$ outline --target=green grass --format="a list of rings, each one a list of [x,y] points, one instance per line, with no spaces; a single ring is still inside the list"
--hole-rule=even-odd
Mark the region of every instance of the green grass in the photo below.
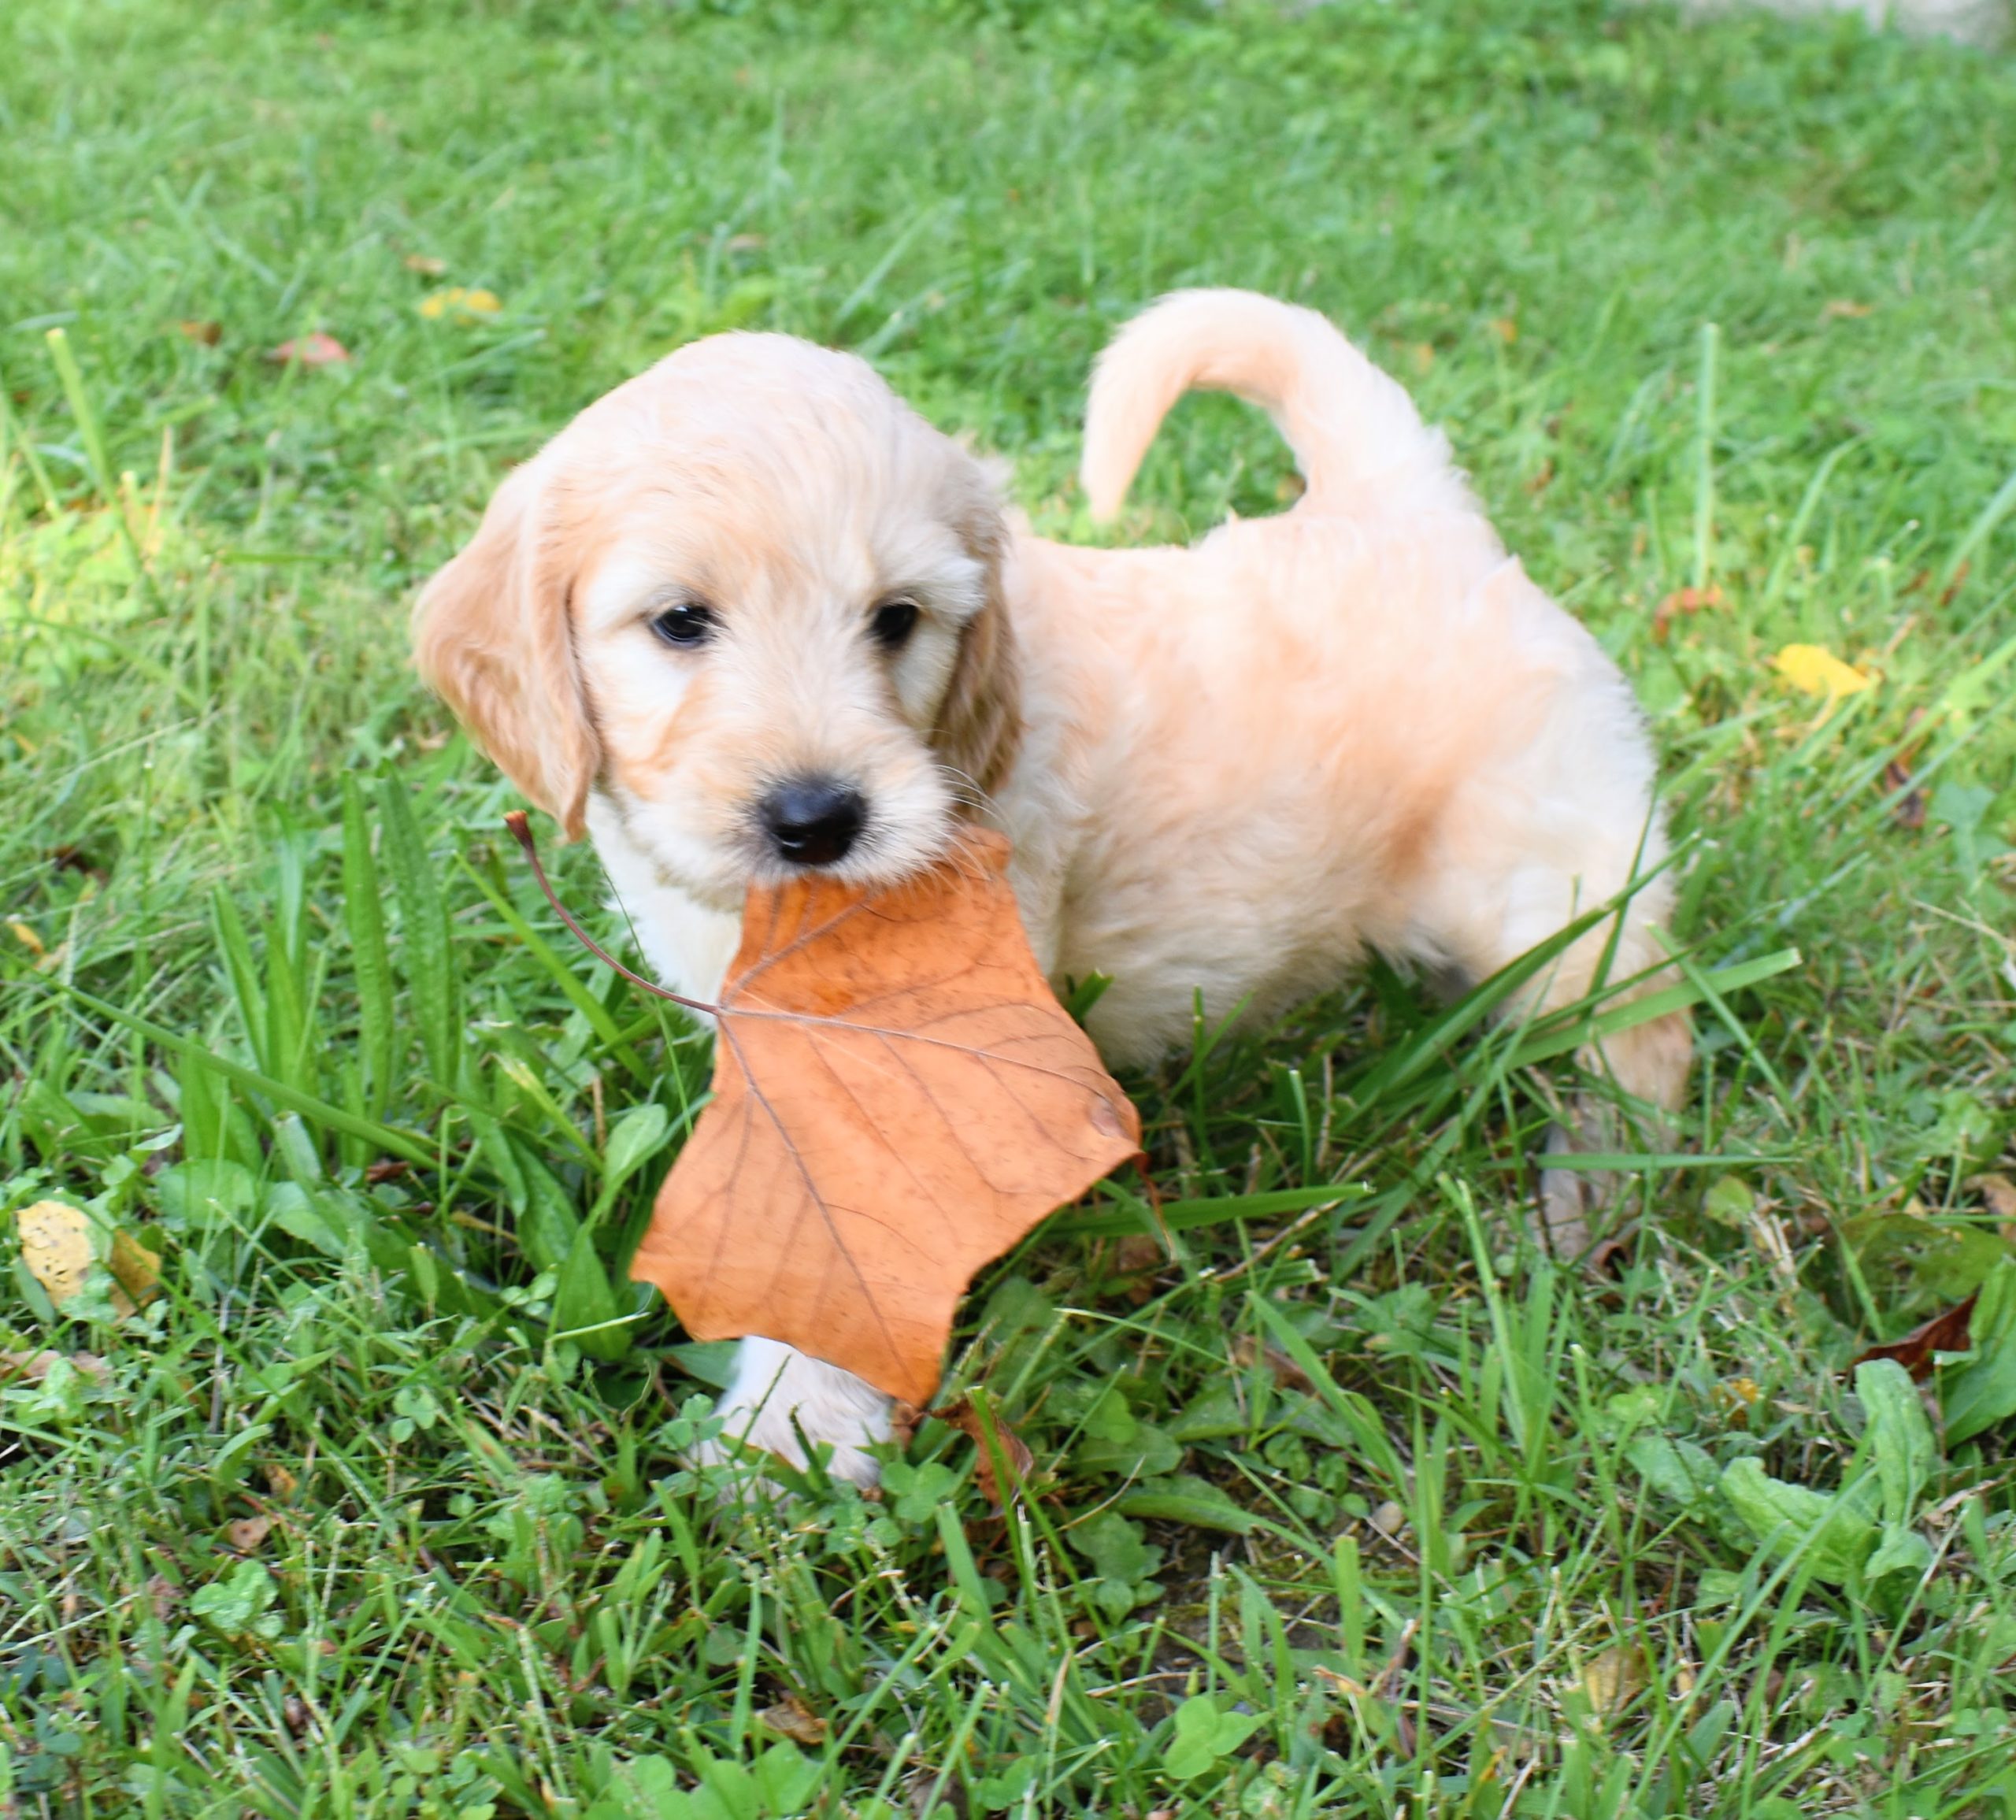
[[[2016,1297],[1992,1174],[2010,1169],[2016,596],[2016,63],[1862,33],[1573,3],[716,8],[542,0],[52,0],[0,21],[0,1211],[59,1196],[158,1251],[164,1294],[122,1322],[98,1274],[61,1318],[18,1266],[0,1290],[0,1345],[104,1360],[0,1383],[0,1807],[24,1814],[903,1814],[2014,1815]],[[876,1503],[813,1481],[785,1508],[728,1516],[683,1463],[720,1360],[611,1286],[706,1071],[706,1047],[565,940],[500,834],[510,795],[407,672],[405,608],[503,471],[584,402],[687,335],[757,323],[859,347],[927,413],[1008,457],[1040,526],[1085,534],[1070,479],[1086,365],[1111,328],[1162,288],[1247,284],[1328,309],[1416,390],[1532,570],[1585,617],[1633,676],[1666,756],[1702,1027],[1684,1162],[1632,1170],[1602,1269],[1556,1268],[1524,1239],[1532,1157],[1569,1069],[1529,1032],[1451,1031],[1417,988],[1384,973],[1271,1031],[1135,1081],[1174,1240],[1164,1257],[1121,1184],[989,1272],[971,1298],[954,1366],[1034,1448],[1039,1482],[1006,1517],[976,1488],[972,1444],[927,1423]],[[1154,452],[1127,536],[1181,534],[1276,504],[1288,465],[1263,424],[1208,399],[1183,406]],[[1844,1374],[1855,1355],[1984,1283],[1973,1360],[1944,1373],[1941,1444],[1891,1373]],[[1769,668],[1787,643],[1818,643],[1881,678],[1827,714]],[[265,350],[319,328],[353,350],[345,368],[282,369]],[[496,313],[419,313],[439,285],[491,288]],[[794,1744],[760,1716],[795,1699],[817,1722]],[[590,854],[560,869],[575,903],[598,901]]]

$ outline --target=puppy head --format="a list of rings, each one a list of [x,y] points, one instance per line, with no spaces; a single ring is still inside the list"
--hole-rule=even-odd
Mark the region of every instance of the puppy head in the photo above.
[[[429,582],[416,608],[417,659],[423,673],[525,795],[578,836],[596,791],[665,881],[720,909],[737,909],[749,880],[815,867],[858,883],[887,883],[937,858],[958,821],[1006,769],[1017,735],[1013,649],[999,588],[1005,533],[994,480],[979,462],[904,406],[863,361],[782,335],[734,334],[691,344],[593,405],[498,489],[472,542]]]

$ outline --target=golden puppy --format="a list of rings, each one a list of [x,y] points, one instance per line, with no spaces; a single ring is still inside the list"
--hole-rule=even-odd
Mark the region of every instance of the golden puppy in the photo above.
[[[1447,976],[1481,978],[1620,891],[1662,854],[1648,742],[1625,682],[1594,640],[1509,558],[1448,456],[1403,391],[1317,313],[1237,291],[1173,295],[1129,324],[1101,359],[1091,391],[1083,477],[1095,514],[1114,513],[1162,417],[1188,387],[1228,389],[1270,411],[1306,476],[1305,495],[1278,517],[1224,525],[1191,550],[1103,550],[1046,542],[1003,507],[995,472],[907,409],[862,360],[779,335],[728,334],[688,345],[589,407],[498,489],[473,540],[424,590],[415,615],[419,666],[502,768],[572,836],[588,831],[653,966],[669,986],[710,997],[733,952],[746,884],[806,866],[862,880],[895,879],[939,856],[962,817],[981,817],[1013,840],[1014,884],[1032,943],[1053,978],[1111,977],[1088,1021],[1110,1059],[1145,1063],[1190,1037],[1193,1005],[1262,1018],[1336,984],[1367,948]],[[798,1432],[834,1447],[833,1469],[865,1483],[875,1470],[862,1445],[887,1434],[885,1399],[856,1379],[769,1340],[748,1340],[723,1409],[754,1445],[800,1459]],[[1613,978],[1651,974],[1670,890],[1658,879],[1546,973],[1530,995],[1544,1007],[1586,992],[1610,943]],[[1627,1092],[1669,1107],[1682,1092],[1690,1040],[1681,1015],[1613,1038],[1600,1059]]]

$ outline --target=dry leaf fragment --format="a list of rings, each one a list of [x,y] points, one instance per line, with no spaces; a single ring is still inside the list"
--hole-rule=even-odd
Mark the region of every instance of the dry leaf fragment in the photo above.
[[[433,256],[414,253],[405,255],[402,263],[407,269],[424,276],[438,276],[444,273],[447,269],[446,260]]]
[[[995,1467],[994,1450],[988,1446],[986,1425],[970,1399],[962,1397],[947,1405],[929,1412],[937,1419],[965,1434],[978,1451],[975,1481],[984,1496],[998,1510],[1004,1502]],[[1032,1452],[1011,1427],[996,1415],[990,1415],[995,1443],[1009,1472],[1012,1489],[1025,1482],[1033,1463]]]
[[[1581,1687],[1595,1713],[1606,1715],[1620,1711],[1647,1685],[1646,1665],[1642,1651],[1630,1644],[1615,1644],[1596,1654],[1583,1666],[1580,1678]]]
[[[6,926],[19,942],[39,958],[46,953],[44,944],[34,930],[19,920],[10,920]]]
[[[1914,1381],[1922,1381],[1933,1375],[1939,1352],[1962,1352],[1969,1349],[1970,1321],[1977,1297],[1971,1293],[1962,1302],[1927,1321],[1896,1341],[1866,1350],[1850,1362],[1849,1371],[1866,1362],[1882,1359],[1893,1360],[1903,1366]]]
[[[1836,699],[1873,688],[1875,679],[1821,647],[1810,644],[1788,644],[1771,660],[1775,669],[1796,688],[1807,694],[1826,696],[1830,706]]]
[[[166,1622],[184,1597],[182,1587],[161,1574],[157,1573],[150,1577],[145,1589],[157,1621]]]
[[[65,1362],[86,1377],[102,1383],[106,1374],[104,1359],[86,1351],[73,1352],[67,1355],[48,1348],[32,1352],[15,1350],[0,1351],[0,1376],[19,1375],[35,1384],[45,1381],[55,1364]]]
[[[232,1549],[243,1555],[249,1555],[258,1550],[273,1527],[275,1520],[270,1514],[262,1513],[249,1518],[231,1522],[226,1528]]]
[[[176,324],[179,332],[185,339],[202,346],[215,347],[221,341],[222,325],[217,321],[202,319],[183,319]]]
[[[1873,306],[1866,302],[1845,298],[1830,299],[1824,305],[1821,314],[1823,321],[1841,319],[1855,319],[1866,317],[1873,313]]]
[[[438,320],[452,310],[467,315],[487,315],[498,313],[502,306],[495,293],[485,288],[467,289],[454,286],[431,294],[417,305],[419,313],[428,320]]]
[[[829,1722],[812,1712],[795,1693],[788,1693],[781,1701],[757,1713],[758,1723],[797,1744],[810,1748],[823,1744],[830,1729]]]
[[[977,830],[945,862],[898,886],[867,895],[821,876],[750,889],[741,943],[721,995],[713,1097],[662,1188],[632,1274],[659,1285],[697,1340],[762,1334],[845,1368],[891,1395],[922,1405],[935,1390],[957,1303],[974,1272],[1139,1149],[1139,1118],[1084,1035],[1054,999],[1030,951],[1006,878],[1007,842]]]
[[[23,1262],[59,1309],[80,1294],[91,1266],[98,1259],[92,1219],[83,1209],[49,1199],[21,1210],[16,1216]],[[113,1233],[107,1262],[114,1279],[111,1297],[114,1313],[121,1318],[135,1312],[136,1303],[158,1292],[155,1258],[124,1232]]]
[[[1891,814],[1897,825],[1909,831],[1921,828],[1925,822],[1928,803],[1924,791],[1913,787],[1914,773],[1903,758],[1893,758],[1887,763],[1879,780],[1879,788],[1883,795],[1897,797]]]
[[[132,1234],[122,1229],[113,1232],[107,1265],[120,1289],[134,1306],[143,1305],[160,1292],[158,1255],[139,1244]]]
[[[1650,629],[1654,642],[1663,644],[1669,638],[1674,618],[1723,606],[1727,600],[1719,584],[1712,584],[1705,588],[1683,587],[1668,594],[1657,604]]]
[[[285,341],[272,350],[268,358],[280,365],[296,364],[313,369],[348,362],[351,358],[348,350],[338,340],[319,330],[307,335]]]
[[[900,1452],[906,1452],[914,1438],[916,1431],[924,1418],[924,1412],[916,1404],[899,1398],[892,1402],[888,1413],[889,1441]]]
[[[1980,1194],[1988,1212],[1997,1220],[2005,1221],[2016,1221],[2016,1184],[2006,1175],[1997,1173],[1985,1173],[1969,1178],[1964,1186]]]
[[[22,1209],[16,1216],[23,1263],[59,1309],[80,1293],[94,1256],[89,1216],[82,1209],[54,1200],[45,1200]]]

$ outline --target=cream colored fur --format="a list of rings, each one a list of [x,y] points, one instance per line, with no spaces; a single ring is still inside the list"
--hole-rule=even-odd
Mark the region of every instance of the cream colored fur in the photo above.
[[[1146,1063],[1188,1039],[1197,994],[1208,1014],[1265,1017],[1335,984],[1369,948],[1442,974],[1480,978],[1618,892],[1662,854],[1650,747],[1625,682],[1597,645],[1510,557],[1406,393],[1316,313],[1244,292],[1203,291],[1169,296],[1127,326],[1098,364],[1088,417],[1083,480],[1095,512],[1114,513],[1163,414],[1191,387],[1225,388],[1269,410],[1295,450],[1307,491],[1278,517],[1225,524],[1192,549],[1093,550],[1043,540],[999,505],[991,471],[907,410],[862,361],[780,335],[728,335],[691,345],[591,406],[501,489],[475,539],[424,591],[416,614],[421,667],[530,798],[593,839],[654,968],[668,984],[704,997],[720,983],[747,880],[784,869],[763,849],[754,805],[769,784],[810,768],[854,780],[869,801],[869,832],[836,870],[862,880],[897,877],[939,854],[962,815],[980,815],[1014,842],[1014,880],[1031,942],[1053,979],[1111,977],[1089,1025],[1109,1058]],[[748,1341],[723,1410],[754,1446],[801,1459],[797,1433],[834,1446],[836,1470],[868,1481],[886,1406],[858,1381],[769,1341]],[[1656,880],[1632,899],[1621,928],[1584,940],[1534,989],[1544,1005],[1583,994],[1613,932],[1616,978],[1657,967],[1669,889]],[[1690,1046],[1684,1017],[1666,1017],[1618,1037],[1600,1058],[1628,1093],[1670,1107],[1682,1092]],[[679,599],[707,602],[721,629],[706,650],[669,649],[649,629],[652,616]],[[892,658],[866,636],[867,615],[895,598],[922,609],[917,633]]]

